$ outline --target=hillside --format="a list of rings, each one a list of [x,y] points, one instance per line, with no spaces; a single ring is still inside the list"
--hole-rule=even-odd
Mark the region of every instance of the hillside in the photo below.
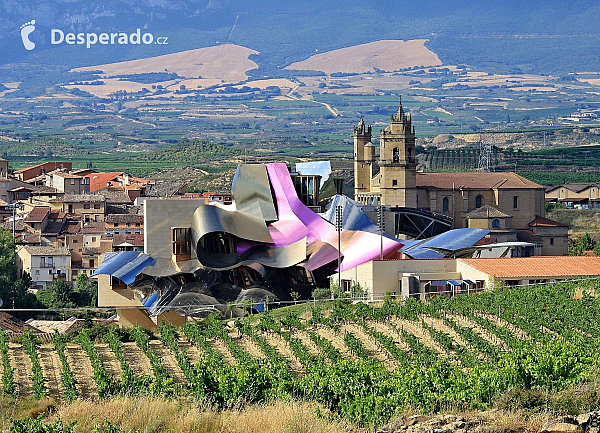
[[[322,2],[318,3],[313,0],[291,2],[224,0],[179,0],[172,2],[143,2],[132,4],[116,0],[60,2],[55,0],[26,0],[18,2],[11,1],[0,4],[0,64],[15,64],[13,68],[0,70],[0,82],[15,81],[23,77],[17,64],[59,68],[64,71],[72,68],[151,57],[227,43],[239,45],[261,52],[254,60],[260,67],[254,74],[259,78],[287,75],[284,67],[315,54],[382,40],[430,39],[426,46],[438,55],[442,62],[449,65],[465,63],[478,68],[489,68],[498,71],[524,71],[565,74],[574,70],[585,71],[600,71],[600,58],[593,53],[600,33],[600,24],[596,18],[599,6],[593,2],[575,4],[555,0],[543,2],[538,0],[524,4],[515,0],[500,2],[483,1],[479,2],[430,0],[401,5],[387,0],[376,0],[367,7],[358,0]],[[168,38],[168,45],[97,45],[89,49],[65,45],[50,45],[49,34],[52,27],[74,32],[133,31],[139,28]],[[19,24],[35,19],[37,27],[31,38],[37,48],[30,53],[24,49],[17,31]],[[49,70],[39,69],[26,74],[41,77]]]
[[[219,79],[229,83],[233,83],[245,80],[247,77],[246,72],[257,67],[256,63],[248,59],[250,55],[259,53],[257,51],[241,46],[228,44],[209,47],[135,60],[76,68],[72,72],[102,71],[102,77],[123,75],[155,73],[169,73],[185,78],[200,78]]]
[[[146,153],[139,155],[136,159],[140,161],[148,161],[161,162],[165,161],[174,162],[192,162],[197,163],[215,161],[223,162],[224,159],[236,157],[244,154],[244,151],[240,149],[207,142],[198,140],[185,140],[178,143],[156,151]]]
[[[156,339],[137,327],[130,331],[84,330],[68,337],[54,337],[52,344],[41,344],[29,333],[17,344],[9,343],[5,334],[0,334],[0,354],[2,358],[2,392],[23,399],[50,396],[58,402],[68,402],[80,398],[96,400],[121,394],[166,397],[189,395],[210,399],[216,407],[228,408],[241,402],[249,404],[293,397],[318,402],[324,410],[338,415],[357,426],[381,426],[408,410],[420,413],[506,407],[558,414],[594,409],[599,403],[595,373],[600,365],[595,355],[600,333],[595,319],[600,314],[599,279],[491,292],[448,299],[440,296],[427,304],[412,300],[403,304],[388,300],[380,307],[342,302],[296,306],[261,314],[243,322],[239,320],[229,327],[215,317],[177,329],[162,325]]]
[[[436,66],[441,64],[439,57],[425,46],[426,40],[395,41],[391,40],[385,40],[368,43],[317,54],[299,62],[295,62],[284,69],[321,71],[329,74],[338,72],[345,73],[363,73],[378,70],[389,72],[417,66]]]

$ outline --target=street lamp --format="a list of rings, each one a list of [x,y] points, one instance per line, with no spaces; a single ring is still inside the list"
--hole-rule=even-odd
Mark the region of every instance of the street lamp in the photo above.
[[[380,260],[383,260],[383,233],[385,224],[383,206],[380,204],[378,207],[378,212],[377,219],[379,227],[380,237]]]
[[[342,224],[343,226],[342,219],[342,205],[338,205],[336,208],[336,228],[338,240],[338,289],[341,293],[341,238]]]
[[[12,211],[13,214],[12,219],[12,231],[13,239],[15,242],[16,236],[16,210],[22,208],[24,204],[18,203],[11,203],[13,204],[9,204],[5,207]]]

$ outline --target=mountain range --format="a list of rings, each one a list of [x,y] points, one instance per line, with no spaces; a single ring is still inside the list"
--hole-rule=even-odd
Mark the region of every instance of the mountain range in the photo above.
[[[565,74],[576,71],[600,71],[600,57],[596,52],[600,36],[600,2],[537,0],[525,2],[513,0],[498,1],[436,0],[407,1],[375,0],[364,2],[353,0],[319,2],[312,0],[298,0],[291,2],[267,0],[5,0],[0,5],[0,79],[5,82],[11,79],[19,81],[19,73],[33,67],[41,73],[50,67],[66,70],[74,67],[136,59],[228,43],[241,45],[259,52],[251,57],[260,67],[253,72],[255,77],[288,76],[291,72],[284,67],[317,53],[380,40],[428,39],[426,46],[438,55],[444,64],[468,64],[485,70],[533,72],[543,74]],[[112,45],[51,45],[50,29],[59,29],[65,33],[135,32],[138,28],[157,37],[167,37],[168,44]],[[35,19],[35,29],[30,36],[36,47],[28,52],[21,41],[21,26]]]

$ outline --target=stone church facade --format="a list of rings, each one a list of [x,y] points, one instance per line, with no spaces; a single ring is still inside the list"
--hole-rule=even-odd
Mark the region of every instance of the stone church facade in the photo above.
[[[415,132],[411,116],[405,112],[400,102],[397,112],[390,116],[390,123],[379,135],[379,158],[376,159],[376,149],[372,141],[372,127],[366,125],[362,117],[354,129],[354,192],[356,201],[363,204],[425,209],[453,218],[453,228],[475,227],[480,221],[470,223],[469,213],[485,206],[489,206],[510,217],[512,235],[499,237],[509,240],[518,240],[518,231],[532,232],[531,222],[545,215],[545,188],[513,172],[417,172],[417,162],[415,148]],[[543,251],[543,255],[557,255],[568,254],[561,248],[548,247]],[[556,244],[564,245],[564,226],[556,234],[562,240]],[[497,222],[489,221],[490,227]]]

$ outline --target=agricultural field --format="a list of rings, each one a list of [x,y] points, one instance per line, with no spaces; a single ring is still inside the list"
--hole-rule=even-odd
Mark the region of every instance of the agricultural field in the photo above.
[[[292,399],[317,403],[320,415],[361,428],[381,427],[403,414],[487,409],[496,407],[519,408],[562,414],[594,409],[600,402],[594,383],[597,379],[600,302],[597,297],[600,280],[585,280],[519,289],[507,289],[450,299],[441,296],[426,303],[412,300],[402,303],[387,298],[380,306],[336,301],[323,304],[302,304],[227,322],[212,317],[177,328],[164,324],[153,334],[140,329],[95,328],[41,342],[30,332],[16,339],[0,333],[1,390],[5,398],[17,400],[51,398],[60,405],[82,400],[109,401],[116,396],[143,396],[168,400],[185,398],[208,402],[215,410]]]

